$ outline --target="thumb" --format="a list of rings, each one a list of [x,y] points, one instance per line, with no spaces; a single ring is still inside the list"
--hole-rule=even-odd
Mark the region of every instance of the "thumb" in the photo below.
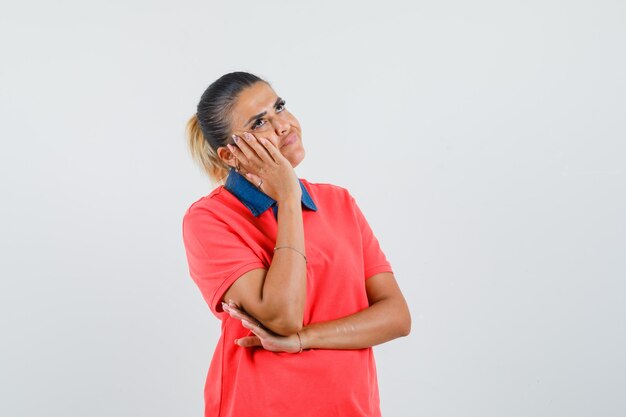
[[[260,339],[256,336],[248,336],[238,339],[236,339],[235,342],[238,346],[247,347],[258,346],[262,346]]]

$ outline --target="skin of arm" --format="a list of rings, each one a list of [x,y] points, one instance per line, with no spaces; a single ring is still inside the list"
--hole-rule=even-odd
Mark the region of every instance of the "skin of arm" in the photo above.
[[[299,334],[303,349],[359,349],[374,346],[409,334],[411,327],[411,316],[405,300],[392,272],[382,272],[367,279],[365,283],[370,306],[360,311],[338,319],[315,323],[303,327]],[[265,329],[250,315],[235,306],[225,307],[232,317],[241,320],[244,326],[252,331],[255,335],[241,338],[238,344],[245,347],[262,346],[268,350],[290,352],[294,353],[299,351],[300,343],[297,335],[281,336]]]
[[[290,335],[294,334],[302,329],[306,296],[306,262],[302,255],[292,249],[285,248],[275,251],[269,269],[256,269],[241,276],[224,294],[223,300],[232,300],[245,311],[270,330],[279,335]],[[275,247],[290,246],[305,254],[304,232],[301,201],[299,197],[278,201],[278,229]]]
[[[249,271],[238,278],[224,294],[222,301],[232,299],[269,329],[280,335],[290,335],[302,329],[306,296],[306,261],[300,253],[305,254],[305,245],[301,201],[302,191],[292,165],[270,141],[256,136],[246,131],[242,137],[233,136],[236,146],[229,144],[228,148],[241,163],[248,175],[263,172],[266,183],[266,191],[278,204],[276,247],[289,246],[275,252],[268,270],[262,268]],[[255,181],[261,179],[256,175]]]
[[[334,349],[356,349],[374,346],[402,336],[406,336],[410,333],[411,323],[410,313],[406,302],[398,286],[394,276],[391,272],[383,272],[368,278],[365,283],[370,306],[356,313],[334,320],[315,323],[305,326],[300,333],[303,348]]]

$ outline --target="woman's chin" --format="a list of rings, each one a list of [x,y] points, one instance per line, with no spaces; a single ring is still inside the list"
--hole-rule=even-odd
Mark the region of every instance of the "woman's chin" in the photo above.
[[[304,148],[300,148],[302,149],[298,152],[291,155],[290,154],[289,160],[291,164],[294,168],[300,164],[304,159],[306,153],[305,152]]]

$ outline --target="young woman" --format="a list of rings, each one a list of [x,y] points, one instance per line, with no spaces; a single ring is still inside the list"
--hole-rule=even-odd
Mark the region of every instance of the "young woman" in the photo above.
[[[308,417],[373,417],[381,415],[376,368],[372,346],[409,334],[411,323],[408,307],[395,279],[391,266],[363,214],[347,189],[336,185],[310,182],[297,176],[294,169],[305,157],[300,124],[268,82],[250,73],[234,72],[222,76],[207,88],[186,128],[191,153],[211,178],[221,184],[210,193],[191,204],[183,218],[183,238],[191,276],[214,314],[221,322],[221,335],[213,355],[205,384],[205,417],[236,417],[255,416]]]

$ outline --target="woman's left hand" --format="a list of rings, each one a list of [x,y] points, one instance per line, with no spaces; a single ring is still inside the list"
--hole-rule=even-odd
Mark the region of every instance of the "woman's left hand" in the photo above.
[[[247,347],[260,346],[269,351],[276,352],[298,353],[300,350],[300,340],[297,334],[293,334],[288,336],[281,336],[267,329],[260,323],[241,309],[233,302],[229,300],[229,304],[222,303],[223,309],[233,318],[240,320],[243,326],[253,332],[255,336],[247,336],[234,341],[238,346]]]

